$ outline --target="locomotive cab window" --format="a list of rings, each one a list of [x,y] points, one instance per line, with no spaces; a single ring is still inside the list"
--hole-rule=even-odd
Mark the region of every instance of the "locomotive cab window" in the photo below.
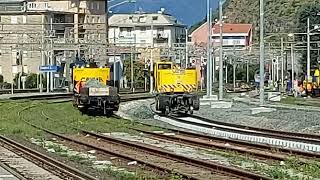
[[[158,67],[158,69],[171,69],[171,64],[159,64]]]

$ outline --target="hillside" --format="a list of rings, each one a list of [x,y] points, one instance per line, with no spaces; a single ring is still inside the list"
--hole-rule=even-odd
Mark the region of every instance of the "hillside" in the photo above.
[[[206,14],[206,0],[136,0],[136,3],[128,3],[111,9],[115,13],[121,13],[134,12],[139,9],[141,9],[145,12],[157,12],[161,7],[165,8],[167,13],[171,14],[177,18],[181,22],[189,26],[194,24],[200,21],[205,18]],[[218,0],[211,1],[213,9],[216,9],[218,4]],[[116,4],[122,0],[116,0],[109,4],[111,5]]]
[[[307,18],[310,17],[310,26],[311,30],[314,26],[312,25],[320,24],[320,16],[316,16],[320,11],[320,0],[265,0],[265,30],[266,34],[271,33],[276,33],[279,35],[282,33],[306,32],[307,28]],[[258,40],[259,36],[259,0],[226,0],[229,2],[224,9],[224,13],[227,17],[226,22],[235,23],[252,23],[254,27],[254,39]],[[317,51],[311,51],[311,65],[318,65],[319,55]],[[307,57],[306,55],[306,51],[299,51],[302,55],[301,63],[302,67],[306,67],[306,61]],[[304,35],[295,36],[295,41],[306,42],[306,36]],[[320,40],[320,36],[311,36],[311,42]],[[310,46],[314,49],[319,49],[319,44],[313,42]],[[274,41],[279,41],[279,38],[274,37]]]
[[[266,33],[288,32],[292,32],[297,31],[297,27],[299,23],[299,19],[298,15],[301,8],[306,4],[312,2],[316,2],[320,3],[320,0],[303,0],[305,1],[297,0],[265,0],[265,28]],[[229,1],[228,5],[224,8],[224,13],[227,17],[227,22],[238,23],[252,23],[255,28],[255,35],[257,35],[259,28],[258,29],[259,23],[259,0],[227,0]]]

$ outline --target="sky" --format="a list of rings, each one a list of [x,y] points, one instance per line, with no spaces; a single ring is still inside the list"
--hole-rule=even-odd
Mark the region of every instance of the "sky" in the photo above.
[[[206,0],[136,0],[136,3],[128,3],[120,5],[111,9],[113,13],[131,13],[136,11],[140,9],[146,12],[157,12],[161,7],[165,8],[165,12],[170,14],[174,16],[181,22],[186,25],[190,26],[202,20],[206,17]],[[218,4],[218,0],[211,0],[211,7],[215,10]],[[113,1],[108,5],[111,6],[125,0],[111,0]]]

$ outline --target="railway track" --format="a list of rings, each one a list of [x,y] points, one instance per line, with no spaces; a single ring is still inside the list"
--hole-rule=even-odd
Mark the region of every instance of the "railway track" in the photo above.
[[[61,94],[52,94],[34,95],[29,95],[13,97],[9,98],[12,100],[59,100],[59,102],[65,102],[72,101],[73,94],[71,93],[63,93]],[[142,92],[138,92],[134,93],[130,92],[124,92],[119,94],[121,98],[122,101],[124,102],[132,100],[136,100],[141,99],[153,97],[149,94],[151,93]]]
[[[190,158],[176,154],[172,152],[147,145],[130,142],[110,137],[104,135],[83,130],[79,130],[82,134],[82,136],[71,137],[56,133],[46,129],[33,125],[32,126],[42,130],[63,140],[68,141],[108,154],[132,161],[135,161],[151,168],[165,172],[180,174],[184,179],[270,179],[270,178],[257,174],[251,172],[206,161]]]
[[[88,180],[96,180],[96,178],[88,174],[78,170],[72,167],[68,166],[63,163],[56,160],[48,156],[36,151],[21,144],[13,140],[3,136],[0,136],[0,143],[5,146],[12,151],[31,161],[47,170],[56,176],[60,177],[62,179],[67,179]],[[20,177],[24,175],[20,175],[19,177]],[[25,178],[29,178],[31,177],[27,177]]]
[[[178,155],[170,151],[144,144],[134,143],[110,137],[104,135],[70,127],[79,131],[81,135],[75,136],[70,136],[62,135],[36,125],[24,120],[27,124],[59,138],[64,141],[68,141],[87,148],[93,149],[101,153],[102,153],[114,156],[130,161],[134,161],[149,168],[152,168],[162,172],[167,172],[170,174],[178,174],[185,179],[270,179],[267,177],[244,170],[208,161],[191,158],[184,156]]]
[[[156,119],[163,121],[175,126],[187,129],[196,130],[203,133],[210,134],[216,137],[222,137],[235,140],[239,140],[244,141],[266,145],[271,146],[282,149],[283,151],[292,152],[303,155],[308,156],[314,156],[319,157],[320,149],[320,136],[313,134],[308,134],[289,132],[279,131],[252,127],[226,123],[205,118],[193,115],[187,116],[179,116],[173,115],[165,117],[160,114],[156,114]]]
[[[245,155],[249,154],[262,159],[280,160],[281,161],[287,160],[291,155],[296,155],[301,159],[301,163],[305,163],[307,159],[320,158],[320,153],[312,153],[308,152],[291,150],[260,144],[250,143],[248,142],[229,139],[219,138],[214,137],[203,134],[195,133],[189,131],[179,130],[168,128],[169,133],[159,132],[155,132],[147,131],[140,129],[133,128],[131,129],[144,134],[151,137],[156,139],[183,144],[187,144],[189,145],[211,149],[219,149],[237,152]]]

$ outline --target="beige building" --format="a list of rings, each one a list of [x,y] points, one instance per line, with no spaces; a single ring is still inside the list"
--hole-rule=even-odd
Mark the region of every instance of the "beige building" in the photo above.
[[[0,75],[3,75],[5,81],[11,82],[15,75],[22,72],[29,73],[39,73],[39,66],[51,64],[63,66],[68,61],[72,61],[77,53],[87,57],[101,58],[100,54],[101,46],[105,46],[106,42],[105,9],[105,0],[0,0]]]

